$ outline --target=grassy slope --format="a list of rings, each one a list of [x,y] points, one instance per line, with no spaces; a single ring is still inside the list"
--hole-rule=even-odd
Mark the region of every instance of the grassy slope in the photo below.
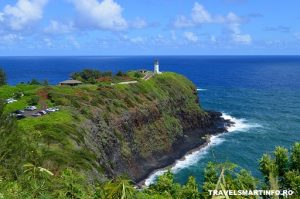
[[[55,172],[65,167],[72,167],[85,170],[92,167],[101,172],[101,168],[95,164],[95,155],[88,150],[84,142],[85,133],[78,125],[87,118],[93,117],[95,110],[101,110],[103,116],[107,123],[125,113],[132,110],[137,110],[152,106],[156,102],[166,101],[171,99],[184,98],[186,112],[201,112],[202,110],[196,102],[196,97],[194,94],[195,88],[193,84],[183,76],[173,73],[166,73],[157,76],[148,81],[141,81],[137,84],[129,85],[102,86],[90,85],[85,85],[78,87],[63,87],[53,86],[49,87],[24,85],[19,85],[15,87],[9,86],[0,87],[0,98],[12,98],[15,92],[23,92],[24,96],[17,102],[7,105],[6,112],[10,112],[21,109],[28,105],[28,101],[31,97],[36,95],[41,92],[47,93],[48,97],[45,101],[49,106],[61,106],[61,111],[38,118],[29,118],[19,121],[19,126],[24,132],[26,136],[32,137],[37,141],[40,154],[40,162],[43,167],[48,168]],[[167,148],[172,144],[172,140],[178,135],[182,133],[182,127],[178,119],[171,114],[170,110],[166,110],[158,120],[134,129],[134,141],[139,149],[142,156],[147,157],[154,151],[162,151]],[[122,156],[131,157],[131,147],[129,143],[125,141],[122,132],[115,131],[119,134]],[[157,132],[157,134],[149,136],[152,132]],[[145,142],[148,138],[151,141]],[[176,110],[176,106],[172,112]]]

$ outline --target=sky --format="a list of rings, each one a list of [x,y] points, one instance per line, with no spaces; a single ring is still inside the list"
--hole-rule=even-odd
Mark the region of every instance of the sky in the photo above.
[[[157,0],[28,0],[0,0],[0,56],[53,56],[76,55],[203,55],[300,55],[300,0],[283,1],[265,0]]]

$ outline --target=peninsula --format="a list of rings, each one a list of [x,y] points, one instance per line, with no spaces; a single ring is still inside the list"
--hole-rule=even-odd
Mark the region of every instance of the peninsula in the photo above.
[[[191,150],[205,144],[208,135],[226,132],[226,127],[231,123],[221,118],[221,113],[203,110],[200,105],[197,90],[194,84],[182,75],[170,72],[160,72],[158,62],[155,62],[155,71],[151,72],[142,70],[136,71],[130,71],[126,73],[120,72],[114,75],[109,72],[103,72],[91,70],[85,70],[72,75],[73,81],[63,81],[57,86],[42,85],[38,83],[20,84],[13,86],[1,86],[0,91],[0,98],[15,100],[5,105],[4,113],[12,114],[17,117],[18,128],[22,133],[22,139],[34,144],[34,148],[39,166],[48,170],[55,174],[66,168],[73,168],[86,174],[90,180],[103,180],[125,175],[135,182],[139,182],[148,176],[154,170],[168,166]]]

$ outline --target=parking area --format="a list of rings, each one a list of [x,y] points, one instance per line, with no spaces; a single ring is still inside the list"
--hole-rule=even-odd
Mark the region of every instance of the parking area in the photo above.
[[[59,111],[60,109],[56,107],[44,109],[38,109],[37,107],[33,106],[27,106],[29,107],[25,107],[24,110],[18,110],[11,114],[13,114],[18,120],[23,119],[31,117],[41,117],[48,114]]]

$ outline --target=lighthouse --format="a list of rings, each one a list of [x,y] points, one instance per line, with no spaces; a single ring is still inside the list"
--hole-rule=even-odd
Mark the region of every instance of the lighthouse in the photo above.
[[[157,60],[155,60],[154,65],[154,74],[161,74],[161,72],[159,70],[159,61]]]

